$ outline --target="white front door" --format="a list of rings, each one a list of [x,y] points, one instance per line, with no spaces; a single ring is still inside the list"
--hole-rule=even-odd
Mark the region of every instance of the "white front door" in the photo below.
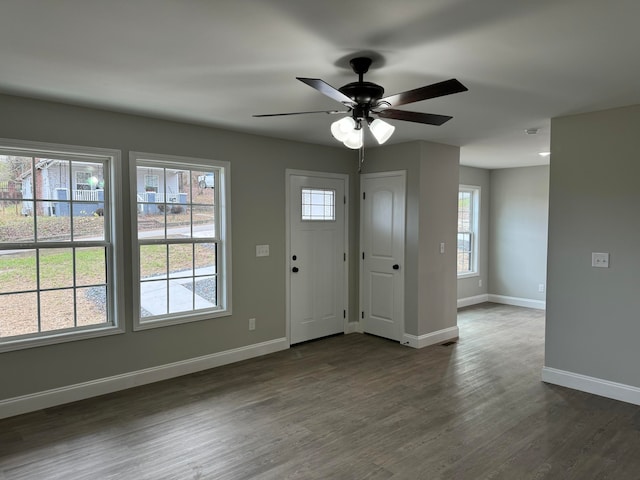
[[[346,175],[337,175],[316,173],[294,174],[288,172],[288,202],[289,218],[288,279],[290,332],[290,344],[344,332],[346,312],[346,255],[345,236],[346,226],[345,205]]]
[[[405,219],[405,197],[406,173],[402,171],[361,175],[361,316],[362,328],[364,332],[400,341],[404,332],[404,267]]]

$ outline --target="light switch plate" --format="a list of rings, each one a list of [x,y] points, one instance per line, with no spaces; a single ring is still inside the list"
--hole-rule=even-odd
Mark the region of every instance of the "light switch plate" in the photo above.
[[[592,252],[592,267],[605,268],[609,268],[609,253],[601,252]]]
[[[266,245],[256,245],[256,257],[262,257],[269,256],[269,246],[268,244]]]

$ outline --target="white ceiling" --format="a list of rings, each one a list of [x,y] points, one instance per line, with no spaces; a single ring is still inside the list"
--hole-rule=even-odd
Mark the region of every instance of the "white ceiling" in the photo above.
[[[298,76],[319,78],[336,87],[357,80],[346,61],[361,52],[373,52],[376,60],[365,79],[382,85],[388,95],[455,77],[469,88],[467,92],[398,107],[407,110],[453,115],[455,119],[439,127],[390,120],[398,128],[389,143],[425,140],[461,146],[462,164],[490,168],[543,164],[548,162],[537,154],[549,148],[550,117],[640,103],[640,64],[637,49],[640,44],[640,2],[636,0],[537,0],[531,3],[513,0],[315,0],[63,0],[0,0],[0,92],[180,120],[258,134],[337,146],[328,129],[335,117],[322,114],[254,119],[251,114],[333,109],[341,106],[294,78]],[[540,128],[539,135],[525,135],[526,128]]]

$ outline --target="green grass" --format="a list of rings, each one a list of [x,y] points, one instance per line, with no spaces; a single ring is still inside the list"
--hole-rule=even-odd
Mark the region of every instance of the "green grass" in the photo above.
[[[23,252],[0,256],[0,291],[5,292],[13,291],[32,290],[36,289],[36,257],[34,249]],[[57,288],[73,286],[73,248],[62,249],[40,249],[40,276],[41,288]],[[105,283],[105,256],[103,247],[91,247],[75,249],[76,285],[93,285]],[[165,245],[147,245],[142,247],[141,255],[142,261],[142,277],[165,274],[167,269],[167,254]],[[189,245],[172,245],[170,259],[172,271],[190,269],[193,263]],[[196,268],[212,265],[215,259],[211,250],[199,245],[196,249]]]

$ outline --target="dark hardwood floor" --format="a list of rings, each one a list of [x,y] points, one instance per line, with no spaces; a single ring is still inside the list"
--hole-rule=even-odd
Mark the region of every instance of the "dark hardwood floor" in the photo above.
[[[457,344],[416,350],[377,337],[357,334],[333,337],[300,345],[282,352],[212,370],[0,421],[0,479],[100,479],[395,479],[640,479],[640,407],[542,383],[539,378],[543,364],[544,312],[488,303],[459,311],[460,338]]]

